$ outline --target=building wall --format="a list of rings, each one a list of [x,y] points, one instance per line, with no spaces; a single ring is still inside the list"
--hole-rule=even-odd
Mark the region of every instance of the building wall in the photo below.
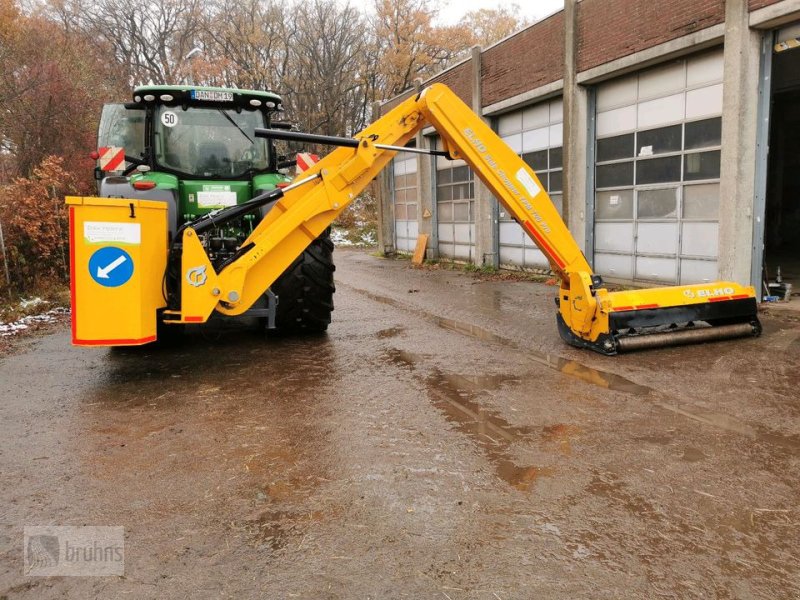
[[[563,76],[564,53],[563,33],[564,29],[564,12],[561,11],[531,27],[525,29],[501,43],[487,49],[482,55],[482,105],[487,106],[557,80]]]
[[[754,263],[748,231],[758,227],[752,190],[756,188],[753,165],[756,145],[760,42],[776,24],[800,22],[800,0],[566,0],[568,10],[560,11],[490,47],[424,83],[443,82],[482,115],[512,146],[533,134],[525,128],[525,116],[557,104],[556,117],[563,111],[563,140],[547,140],[550,150],[564,146],[563,213],[576,240],[600,272],[618,279],[684,283],[717,277],[744,280]],[[475,215],[494,214],[492,234],[501,263],[536,268],[544,258],[523,239],[496,200],[477,193],[470,201],[469,219],[456,219],[448,206],[437,221],[437,173],[442,165],[423,158],[431,173],[430,181],[420,187],[420,204],[432,207],[433,219],[419,216],[420,231],[431,231],[431,255],[441,254],[480,262],[486,260],[486,234],[475,225]],[[595,156],[611,137],[629,135],[633,144],[646,139],[652,129],[669,136],[680,131],[680,148],[671,146],[663,163],[680,163],[680,176],[650,184],[645,179],[617,185],[597,185],[617,159],[645,169],[660,162],[636,146],[629,157],[601,160],[596,168]],[[658,206],[658,187],[670,189],[676,205],[658,218],[648,217],[647,202]],[[699,149],[685,144],[705,119],[720,137]],[[632,202],[630,217],[615,219],[613,207],[628,202]],[[411,91],[382,104],[382,113],[411,95]],[[464,247],[455,253],[456,238],[456,224],[462,246],[485,247],[478,253]],[[435,136],[419,137],[417,143],[428,144]],[[696,181],[692,168],[709,176]],[[708,159],[715,163],[710,171],[702,170]],[[560,126],[550,115],[547,127]],[[624,223],[624,235],[613,229]],[[559,190],[550,190],[559,204]],[[634,96],[621,98],[626,88]],[[525,157],[524,143],[517,150]]]
[[[470,59],[432,78],[427,84],[440,83],[444,84],[454,91],[457,96],[469,105],[472,101],[471,77],[472,69],[472,63]]]
[[[724,19],[724,0],[586,0],[577,4],[577,71],[583,71],[607,62],[721,23]]]
[[[779,3],[782,0],[749,0],[749,10],[751,11],[755,10],[771,5]]]

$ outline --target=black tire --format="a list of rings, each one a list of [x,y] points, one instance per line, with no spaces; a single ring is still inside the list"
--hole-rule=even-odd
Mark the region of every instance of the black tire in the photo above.
[[[282,334],[318,333],[327,331],[333,309],[333,295],[335,291],[333,275],[335,268],[333,257],[334,245],[330,238],[329,228],[310,244],[307,248],[286,270],[270,288],[278,297],[275,322],[276,328],[275,332]]]

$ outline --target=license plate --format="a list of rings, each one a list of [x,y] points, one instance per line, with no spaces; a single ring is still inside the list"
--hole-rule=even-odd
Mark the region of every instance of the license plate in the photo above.
[[[191,94],[192,100],[199,100],[221,102],[232,102],[234,99],[232,92],[213,91],[203,90],[192,90]]]
[[[199,208],[223,208],[237,205],[237,194],[233,191],[197,191],[197,204]]]

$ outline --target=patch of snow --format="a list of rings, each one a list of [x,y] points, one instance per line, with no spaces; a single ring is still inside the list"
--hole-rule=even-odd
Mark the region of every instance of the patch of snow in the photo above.
[[[23,299],[19,302],[19,306],[24,309],[37,306],[41,304],[48,304],[48,302],[39,297],[36,297],[29,300]]]
[[[354,244],[346,237],[346,233],[344,231],[336,229],[331,230],[331,239],[335,245],[340,246],[353,246]]]
[[[331,240],[338,246],[374,246],[377,244],[376,233],[371,231],[362,232],[359,237],[355,242],[348,238],[348,233],[346,230],[338,229],[333,229],[331,232]]]
[[[13,322],[8,323],[0,322],[0,337],[6,337],[15,335],[21,331],[28,329],[30,325],[40,323],[51,323],[57,321],[58,316],[69,314],[69,308],[58,307],[41,314],[25,316]],[[41,301],[37,304],[45,302]]]

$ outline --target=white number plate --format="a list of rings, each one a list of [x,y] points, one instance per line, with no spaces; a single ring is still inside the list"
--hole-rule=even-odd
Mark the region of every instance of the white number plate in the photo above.
[[[233,191],[197,191],[197,203],[199,208],[220,208],[234,206],[237,204],[237,194]]]
[[[203,90],[193,90],[191,94],[193,100],[218,101],[231,102],[234,100],[232,92],[213,91]]]

